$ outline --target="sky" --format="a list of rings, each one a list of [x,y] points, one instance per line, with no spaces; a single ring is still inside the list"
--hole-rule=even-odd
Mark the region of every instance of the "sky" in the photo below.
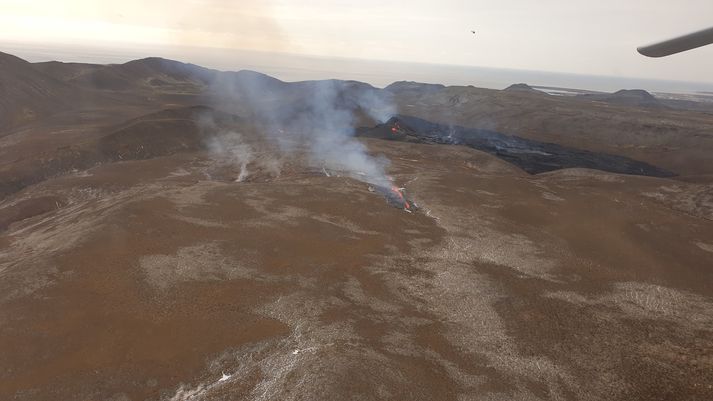
[[[652,1],[648,0],[490,0],[438,0],[361,0],[357,2],[341,0],[192,0],[116,1],[0,0],[0,41],[63,46],[125,46],[178,47],[234,49],[332,57],[447,64],[703,82],[713,82],[713,45],[662,59],[645,58],[635,51],[638,46],[713,26],[713,0]]]

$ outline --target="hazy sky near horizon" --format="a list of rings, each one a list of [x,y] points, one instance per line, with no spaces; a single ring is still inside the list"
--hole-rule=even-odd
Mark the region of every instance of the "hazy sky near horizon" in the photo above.
[[[0,40],[50,45],[153,46],[187,46],[251,50],[337,57],[465,65],[649,78],[713,82],[713,45],[663,59],[651,59],[638,55],[636,46],[713,26],[713,0],[654,1],[648,0],[538,0],[461,1],[455,0],[426,1],[422,0],[362,0],[358,2],[339,0],[265,0],[113,1],[0,0]]]

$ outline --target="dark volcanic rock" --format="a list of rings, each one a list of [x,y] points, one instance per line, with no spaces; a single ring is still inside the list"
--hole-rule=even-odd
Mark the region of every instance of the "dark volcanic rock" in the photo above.
[[[644,90],[639,89],[635,89],[629,90],[624,89],[616,92],[611,96],[615,98],[626,99],[635,99],[641,101],[652,102],[656,101],[656,98],[648,92]]]
[[[594,94],[589,94],[577,95],[577,97],[589,100],[598,101],[621,105],[629,106],[653,108],[666,108],[666,106],[655,97],[645,90],[635,89],[631,90],[620,90],[614,93]]]
[[[220,72],[195,65],[156,57],[142,59],[130,61],[126,63],[87,67],[87,65],[75,64],[75,68],[82,72],[71,75],[63,70],[71,70],[73,65],[54,66],[42,65],[45,70],[54,72],[64,77],[68,77],[67,82],[84,87],[103,90],[123,91],[130,90],[138,90],[147,84],[151,87],[175,86],[184,90],[198,90],[211,83],[215,80]]]
[[[97,165],[130,160],[143,160],[206,149],[214,133],[226,130],[239,130],[244,126],[244,122],[240,117],[203,106],[167,109],[132,119],[121,124],[103,128],[108,134],[37,153],[15,162],[12,173],[0,171],[0,198],[19,191],[26,187],[72,171],[88,169]]]
[[[528,85],[524,83],[519,83],[517,84],[513,84],[503,90],[506,91],[527,92],[541,94],[546,94],[546,93],[539,90],[535,89]]]
[[[412,92],[427,93],[434,92],[442,90],[446,88],[446,86],[439,84],[432,84],[416,82],[408,81],[399,81],[391,84],[385,88],[385,90],[393,93],[404,92]]]
[[[204,106],[196,106],[184,108],[169,109],[143,116],[125,123],[118,127],[110,134],[101,138],[98,143],[98,149],[104,158],[108,157],[111,161],[124,160],[140,160],[170,155],[182,152],[200,150],[206,147],[207,134],[203,127],[208,123],[201,120],[209,121],[216,126],[234,125],[240,123],[240,119],[236,116],[219,112]]]
[[[76,91],[64,83],[34,68],[31,63],[14,56],[0,52],[0,131],[7,128],[37,120],[50,114],[71,108],[67,99],[73,99],[76,95]]]
[[[649,164],[621,156],[599,153],[511,136],[488,130],[438,124],[414,117],[399,115],[389,120],[386,124],[379,125],[371,129],[360,131],[360,136],[422,143],[463,145],[492,154],[521,168],[530,174],[534,174],[566,168],[590,168],[614,173],[662,177],[670,177],[676,174]]]

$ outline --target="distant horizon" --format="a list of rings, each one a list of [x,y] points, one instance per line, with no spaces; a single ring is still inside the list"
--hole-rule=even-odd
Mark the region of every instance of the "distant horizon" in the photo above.
[[[573,72],[520,69],[516,68],[416,62],[302,54],[253,50],[183,46],[118,46],[110,48],[80,44],[48,44],[13,41],[0,41],[0,50],[31,62],[56,61],[70,63],[107,64],[120,64],[134,60],[151,57],[158,57],[224,71],[254,70],[288,82],[332,79],[355,80],[383,88],[395,82],[408,81],[455,86],[473,86],[491,89],[503,89],[512,84],[523,83],[533,86],[562,88],[604,92],[613,92],[623,89],[643,89],[651,92],[693,94],[709,94],[713,89],[713,81],[704,82],[608,75],[585,74]],[[422,69],[403,71],[383,71],[384,66],[399,67],[410,66]],[[486,73],[471,80],[466,77],[469,72]]]
[[[6,0],[0,15],[0,41],[79,44],[103,48],[149,46],[156,48],[179,46],[290,54],[302,57],[352,58],[360,60],[392,60],[397,62],[535,71],[548,71],[589,76],[631,77],[635,79],[676,80],[713,83],[713,45],[663,58],[644,57],[636,51],[637,47],[710,27],[713,4],[710,0],[685,0],[681,2],[652,2],[648,0],[602,0],[595,2],[552,0],[541,2],[518,0],[488,1],[484,0],[398,1],[364,0],[358,3],[324,0],[289,1],[285,0],[194,0],[183,2],[160,0],[149,2],[137,0],[107,1],[68,0],[60,2],[49,0]]]

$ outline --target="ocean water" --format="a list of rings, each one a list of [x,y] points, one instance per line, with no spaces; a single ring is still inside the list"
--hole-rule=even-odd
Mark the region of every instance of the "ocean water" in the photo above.
[[[384,87],[396,81],[411,81],[501,89],[515,83],[526,83],[533,86],[568,88],[596,91],[611,92],[621,89],[643,89],[653,92],[678,93],[692,93],[713,92],[713,83],[704,83],[587,75],[484,67],[381,61],[296,55],[292,54],[182,47],[99,47],[10,43],[0,43],[0,51],[12,54],[32,62],[56,60],[60,61],[108,64],[124,62],[143,57],[157,56],[200,65],[221,70],[236,70],[247,69],[264,73],[285,81],[296,81],[326,79],[342,79],[366,82],[378,87]]]

